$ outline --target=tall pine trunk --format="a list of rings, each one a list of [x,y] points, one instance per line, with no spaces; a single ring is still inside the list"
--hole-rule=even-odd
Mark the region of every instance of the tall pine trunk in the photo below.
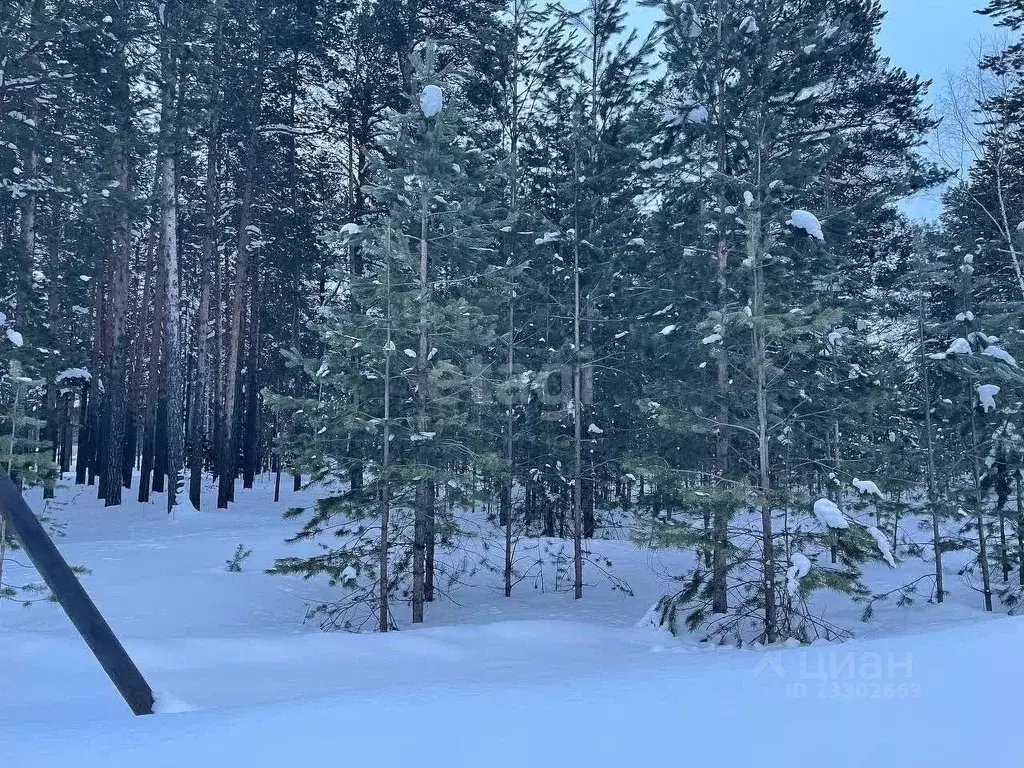
[[[256,177],[259,169],[259,156],[260,152],[258,131],[261,112],[266,51],[266,44],[261,31],[257,69],[255,75],[256,86],[254,101],[251,107],[249,133],[246,143],[246,162],[237,243],[234,288],[230,323],[225,352],[226,357],[222,421],[220,472],[218,487],[218,508],[226,508],[234,496],[234,485],[237,472],[237,398],[239,387],[239,363],[243,348],[242,324],[246,303],[246,293],[251,260],[255,258],[250,247],[252,235]]]
[[[927,454],[927,489],[929,509],[931,519],[933,543],[933,556],[936,597],[937,602],[942,603],[944,598],[941,533],[936,488],[934,434],[932,423],[929,370],[925,344],[926,303],[923,294],[919,302],[918,326],[921,370],[921,388],[926,436],[925,442]]]
[[[985,610],[991,613],[993,607],[990,567],[988,557],[988,545],[986,524],[984,512],[984,496],[981,483],[982,473],[980,466],[980,443],[978,435],[976,413],[976,405],[974,399],[974,382],[968,384],[967,401],[970,408],[971,452],[971,465],[975,496],[975,513],[978,530],[979,559],[982,575],[982,590]]]
[[[752,355],[751,364],[755,390],[757,429],[759,487],[761,497],[761,561],[764,596],[764,638],[766,645],[776,642],[779,627],[777,611],[775,562],[771,496],[767,390],[767,345],[765,321],[764,253],[761,212],[752,212],[748,228],[748,258],[752,266],[753,281],[752,302]]]
[[[52,214],[51,232],[48,250],[48,270],[51,275],[61,275],[61,252],[64,228],[64,193],[59,189],[63,181],[63,143],[58,141],[53,155],[52,172],[54,184],[58,189],[52,196],[51,210]],[[46,438],[52,442],[51,453],[59,463],[60,479],[67,470],[67,456],[63,449],[68,415],[65,396],[61,394],[61,386],[51,378],[47,383],[46,400]],[[56,348],[63,356],[66,352],[62,318],[62,288],[58,280],[52,279],[49,286],[48,303],[48,318],[51,333]],[[48,484],[44,489],[44,498],[54,498],[54,486]],[[63,119],[58,121],[58,134],[63,130]]]
[[[582,126],[582,120],[577,118],[577,138],[574,144],[574,207],[573,211],[574,225],[573,250],[573,303],[572,330],[574,343],[572,377],[572,415],[573,419],[572,464],[572,502],[574,598],[579,600],[583,595],[583,553],[582,430],[583,409],[582,404],[582,389],[581,328],[582,324],[580,276],[581,268],[580,237],[580,175],[581,171],[579,130]]]
[[[419,341],[416,376],[417,420],[417,430],[422,434],[428,432],[429,383],[428,372],[429,338],[428,332],[429,314],[428,302],[430,297],[429,290],[429,194],[425,186],[421,198],[419,253],[419,299],[420,311],[418,335]],[[432,480],[427,476],[426,467],[422,467],[425,476],[417,485],[415,497],[413,552],[412,623],[421,623],[424,619],[424,603],[427,599],[427,538],[432,529],[429,518],[434,514],[433,503]],[[426,448],[420,448],[421,462],[425,464]],[[427,441],[419,441],[419,445],[424,446]]]
[[[161,260],[156,263],[155,285],[153,293],[152,328],[149,344],[149,357],[147,365],[147,378],[145,408],[142,420],[143,427],[141,465],[138,496],[139,502],[148,502],[154,485],[153,479],[155,466],[158,406],[160,390],[164,306],[166,291],[164,284],[166,277],[165,263]]]
[[[115,237],[109,261],[110,288],[109,293],[109,319],[107,343],[109,354],[104,381],[101,456],[101,483],[100,494],[106,506],[120,505],[122,499],[124,446],[126,434],[126,361],[129,351],[126,324],[128,293],[128,277],[132,248],[131,199],[132,195],[131,152],[132,118],[129,85],[125,77],[118,91],[119,106],[122,110],[118,136],[115,145],[115,176],[119,184],[114,197],[116,206]],[[122,48],[118,56],[119,67],[123,69],[127,52]]]
[[[251,298],[249,304],[249,343],[247,359],[245,418],[244,427],[242,431],[242,465],[243,487],[251,490],[258,469],[259,455],[260,413],[261,408],[259,393],[260,382],[259,371],[261,332],[262,323],[258,273],[254,269],[251,273]]]
[[[212,296],[212,275],[217,269],[219,190],[218,180],[221,100],[221,57],[223,53],[223,28],[222,9],[224,0],[218,0],[215,10],[216,41],[214,46],[207,125],[208,123],[203,240],[200,253],[199,300],[196,321],[196,373],[192,396],[189,442],[189,499],[196,511],[201,508],[202,475],[208,410],[210,401],[211,361],[209,336]]]
[[[379,630],[386,633],[390,628],[390,604],[389,535],[391,503],[391,462],[390,453],[391,431],[391,358],[394,346],[392,339],[391,228],[389,223],[386,237],[385,260],[385,284],[387,301],[386,310],[386,336],[384,370],[382,451],[380,479],[380,504],[381,516],[378,563],[379,592],[378,597]]]

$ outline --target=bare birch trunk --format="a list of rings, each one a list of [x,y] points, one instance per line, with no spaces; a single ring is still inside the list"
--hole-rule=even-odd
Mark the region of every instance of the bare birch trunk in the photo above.
[[[164,284],[163,340],[164,354],[163,372],[166,392],[165,421],[167,461],[167,512],[172,512],[177,503],[183,459],[183,409],[179,263],[177,229],[177,174],[176,170],[177,142],[177,69],[175,45],[170,25],[179,12],[175,0],[169,0],[164,7],[161,35],[161,64],[163,87],[160,127],[161,153],[159,170],[161,183],[160,194],[161,260],[166,277]]]

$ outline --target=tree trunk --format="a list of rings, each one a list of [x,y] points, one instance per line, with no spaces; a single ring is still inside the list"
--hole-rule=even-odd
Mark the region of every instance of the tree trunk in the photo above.
[[[505,543],[504,574],[504,597],[511,597],[512,591],[513,565],[513,508],[512,501],[514,485],[514,410],[513,383],[515,326],[514,302],[515,292],[514,286],[509,290],[508,311],[507,377],[508,382],[505,431],[505,447],[506,477],[501,499]],[[513,173],[513,187],[517,181]]]
[[[196,321],[196,373],[192,396],[189,447],[189,500],[196,510],[200,509],[205,438],[210,395],[210,354],[209,331],[212,297],[212,275],[217,269],[219,194],[218,178],[221,98],[221,58],[223,51],[223,23],[222,12],[223,0],[218,0],[215,10],[216,38],[213,56],[213,71],[210,84],[211,94],[208,112],[208,142],[207,146],[203,242],[200,257],[199,291],[200,295]]]
[[[234,292],[231,319],[226,348],[226,368],[224,397],[223,426],[223,455],[221,460],[217,508],[226,508],[233,495],[233,488],[237,470],[236,422],[239,361],[242,344],[241,334],[247,287],[250,256],[249,249],[251,219],[254,193],[255,157],[249,156],[247,174],[243,195],[241,223],[239,231]],[[255,138],[251,143],[251,149],[255,152]]]
[[[226,348],[226,365],[222,419],[223,428],[217,508],[226,508],[233,497],[237,466],[236,418],[239,377],[239,360],[243,347],[241,330],[246,300],[246,291],[250,261],[255,256],[250,252],[256,176],[259,168],[259,140],[258,131],[261,111],[266,50],[263,29],[260,34],[258,65],[255,73],[256,91],[250,117],[249,134],[246,145],[246,163],[237,246],[234,293],[230,326]]]
[[[100,494],[106,507],[120,505],[122,497],[126,410],[126,360],[129,351],[126,324],[128,293],[128,275],[132,249],[131,184],[132,177],[130,166],[132,119],[130,94],[126,80],[120,88],[119,99],[123,111],[115,149],[115,173],[118,183],[116,194],[116,237],[110,257],[109,323],[107,344],[110,351],[104,384],[102,461]],[[122,67],[126,52],[122,49],[119,55]]]
[[[1009,582],[1010,573],[1011,567],[1007,540],[1005,515],[1002,506],[1000,506],[999,513],[1000,556],[1001,569],[1002,573],[1002,580],[1004,584]]]
[[[154,448],[152,489],[154,493],[162,493],[166,491],[167,463],[167,406],[166,377],[161,374],[161,378],[158,384],[156,419],[154,426]],[[162,364],[166,366],[166,360],[162,359]]]
[[[391,269],[391,235],[389,222],[386,238],[385,260],[385,287],[387,299],[386,314],[386,336],[384,370],[382,456],[381,465],[380,490],[381,516],[378,571],[379,583],[378,608],[380,632],[387,632],[390,628],[390,607],[389,536],[391,491],[390,486],[391,474],[390,452],[391,432],[391,357],[393,349],[392,332]]]
[[[429,278],[429,195],[425,188],[421,196],[420,228],[419,301],[420,310],[419,325],[419,349],[417,359],[417,429],[421,434],[429,431],[428,415],[429,393],[428,361],[429,349],[428,322]],[[417,486],[415,499],[413,562],[412,623],[421,623],[424,619],[424,603],[427,599],[427,538],[433,527],[430,520],[434,513],[434,502],[430,477],[425,477]],[[424,446],[419,451],[423,472],[426,473],[425,458],[427,450]],[[425,446],[426,441],[419,441],[418,445]]]
[[[932,526],[934,571],[937,602],[942,603],[944,599],[941,535],[935,477],[935,462],[934,435],[932,423],[929,373],[925,342],[926,302],[922,293],[919,305],[918,327],[921,369],[921,380],[927,455],[927,492]]]
[[[63,182],[63,144],[59,139],[53,155],[52,172],[54,184],[58,189],[52,196],[52,228],[48,251],[48,269],[51,276],[61,275],[61,252],[64,228],[64,193],[59,190]],[[66,398],[61,395],[61,388],[51,376],[47,382],[46,401],[46,438],[52,442],[51,453],[59,462],[60,478],[67,470],[63,441],[67,420]],[[67,352],[64,340],[60,281],[51,278],[48,299],[48,319],[55,348],[63,354]],[[45,499],[54,498],[54,486],[46,485],[43,494]],[[63,130],[63,118],[58,123],[58,136]]]
[[[1018,582],[1020,586],[1024,586],[1024,496],[1022,496],[1022,490],[1021,471],[1018,469],[1015,474],[1017,516],[1016,526],[1017,544]]]
[[[752,373],[754,378],[757,422],[759,484],[761,495],[762,570],[764,597],[765,644],[772,644],[777,640],[778,624],[776,597],[776,583],[770,476],[767,393],[767,343],[766,339],[763,273],[763,260],[764,252],[761,213],[753,212],[749,226],[748,255],[753,265],[753,295],[752,299],[753,339]]]
[[[87,478],[87,471],[90,440],[89,435],[90,394],[91,386],[90,382],[85,382],[82,386],[80,397],[78,440],[78,450],[76,458],[76,485],[85,485]]]
[[[723,614],[728,613],[728,531],[730,512],[721,504],[716,504],[713,513],[712,550],[712,613]],[[730,436],[729,426],[730,412],[728,403],[729,367],[724,342],[717,355],[717,383],[719,403],[718,424],[715,447],[715,464],[720,483],[727,481],[729,470]],[[718,171],[723,179],[727,173],[728,160],[727,147],[727,121],[724,97],[726,90],[726,69],[722,54],[723,48],[724,19],[727,0],[721,0],[717,5],[717,94],[718,125],[717,152]],[[724,318],[729,302],[727,266],[729,252],[727,240],[719,239],[716,251],[717,258],[718,304],[719,311]],[[727,206],[724,189],[719,192],[719,209],[724,210]]]
[[[177,177],[176,164],[178,135],[177,126],[177,44],[170,26],[179,13],[175,0],[169,0],[164,5],[161,40],[161,65],[163,84],[160,126],[160,147],[159,170],[161,183],[160,198],[160,257],[166,277],[164,285],[163,341],[164,355],[163,378],[166,401],[165,409],[167,496],[167,512],[172,512],[178,501],[183,454],[183,411],[180,294],[177,229]]]
[[[716,503],[713,510],[712,533],[712,613],[723,614],[728,613],[728,530],[730,514],[722,503]],[[719,401],[718,424],[715,446],[715,466],[720,483],[728,481],[730,442],[729,422],[730,412],[727,400],[729,382],[727,357],[724,346],[718,351],[717,368],[717,380]],[[720,240],[717,252],[718,257],[719,307],[724,316],[728,299],[726,270],[728,255],[726,243]]]
[[[582,397],[581,329],[582,323],[580,274],[581,266],[579,217],[580,195],[580,139],[578,135],[574,145],[574,200],[573,275],[573,325],[574,353],[572,375],[573,421],[573,463],[572,488],[574,599],[581,599],[583,595],[583,558],[582,425],[583,414]],[[578,120],[578,128],[582,121]]]
[[[145,412],[143,418],[143,432],[141,465],[138,500],[144,503],[149,501],[151,489],[155,489],[154,476],[157,430],[158,403],[160,395],[162,341],[164,324],[163,320],[166,291],[164,284],[166,279],[165,264],[162,260],[157,263],[152,315],[153,319],[149,350]]]
[[[259,366],[262,319],[258,273],[254,270],[251,274],[251,291],[248,342],[245,420],[242,436],[242,471],[244,488],[252,489],[257,471],[260,427]]]
[[[981,485],[981,476],[979,452],[980,444],[977,432],[976,413],[974,398],[974,384],[969,382],[967,396],[970,409],[970,421],[972,445],[971,464],[975,491],[976,521],[978,527],[979,547],[979,561],[982,573],[982,589],[984,600],[984,609],[990,613],[993,609],[991,581],[987,547],[987,534],[984,515],[984,500]]]

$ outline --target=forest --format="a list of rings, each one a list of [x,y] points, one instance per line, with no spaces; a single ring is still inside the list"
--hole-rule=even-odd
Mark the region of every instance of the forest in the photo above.
[[[466,515],[483,514],[505,597],[524,580],[521,540],[566,541],[560,566],[574,598],[585,598],[585,564],[618,578],[588,542],[626,536],[643,548],[689,550],[694,558],[655,610],[654,622],[725,644],[848,637],[814,608],[817,592],[841,592],[871,614],[879,600],[942,602],[951,586],[942,558],[959,553],[959,576],[986,611],[1014,611],[1024,593],[1024,380],[1019,364],[1024,296],[1024,0],[991,0],[982,8],[999,33],[981,44],[972,70],[935,84],[895,67],[880,49],[881,0],[644,0],[656,23],[638,29],[624,0],[591,0],[565,7],[528,0],[2,0],[0,25],[0,462],[22,488],[82,486],[108,508],[137,501],[217,515],[264,477],[281,489],[320,488],[315,505],[264,510],[295,522],[271,570],[326,582],[335,595],[314,607],[324,627],[386,630],[423,621],[431,603],[463,575],[446,554],[462,546]],[[925,560],[927,573],[882,594],[863,578],[866,566]],[[904,202],[927,191],[942,197],[938,219],[913,219]],[[0,522],[0,560],[18,544]],[[20,586],[0,579],[0,597],[20,599]]]

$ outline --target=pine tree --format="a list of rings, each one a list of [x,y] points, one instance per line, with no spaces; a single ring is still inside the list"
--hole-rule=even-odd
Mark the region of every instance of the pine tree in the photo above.
[[[8,373],[3,377],[1,393],[6,406],[0,418],[0,460],[3,464],[2,469],[19,487],[41,485],[52,488],[57,479],[57,467],[50,455],[50,444],[40,438],[45,421],[32,415],[33,408],[32,395],[46,382],[28,377],[19,360],[11,359],[8,364]],[[5,582],[3,578],[5,554],[16,545],[12,532],[7,530],[4,517],[0,515],[0,600],[7,598],[16,598],[26,589]]]
[[[708,557],[676,600],[663,603],[662,618],[673,621],[678,602],[691,602],[690,624],[712,628],[712,636],[740,640],[751,628],[735,618],[754,612],[762,623],[758,635],[765,642],[831,629],[817,625],[802,597],[826,584],[867,600],[858,572],[863,558],[885,556],[871,531],[859,526],[825,527],[814,535],[799,532],[795,507],[835,509],[842,500],[842,431],[839,418],[827,418],[829,401],[849,391],[843,311],[850,309],[833,240],[859,242],[851,210],[875,221],[892,215],[885,205],[910,187],[927,184],[935,175],[913,156],[914,140],[882,132],[866,140],[857,134],[866,114],[880,115],[909,108],[914,130],[923,131],[931,123],[919,113],[922,84],[880,63],[874,39],[880,19],[878,7],[848,2],[838,23],[816,3],[713,1],[667,5],[666,14],[666,89],[674,105],[661,121],[662,147],[657,166],[682,164],[681,170],[665,169],[658,235],[696,261],[687,284],[716,286],[695,296],[704,303],[704,318],[687,334],[678,322],[665,325],[659,335],[677,343],[685,338],[714,355],[699,366],[716,363],[717,402],[688,398],[680,388],[648,389],[656,421],[675,432],[685,428],[714,440],[715,464],[697,469],[719,501],[708,503],[698,532],[677,507],[668,511],[666,537],[696,540]],[[832,498],[797,497],[789,463],[795,449],[802,465],[815,462]],[[853,158],[887,157],[887,170],[870,179],[852,179]],[[756,552],[732,549],[725,531],[734,517],[740,529],[758,537]],[[688,297],[668,310],[690,318],[700,308]],[[885,81],[893,99],[863,99]],[[757,524],[737,515],[749,503],[759,509]],[[814,546],[831,548],[835,565],[822,563]],[[802,578],[798,591],[792,584],[791,568]]]
[[[501,454],[504,462],[495,481],[499,500],[498,524],[504,528],[504,554],[503,575],[505,596],[510,598],[515,577],[515,541],[525,525],[523,492],[530,481],[524,446],[518,445],[520,435],[528,429],[526,421],[534,372],[518,363],[532,337],[529,320],[533,315],[533,293],[528,276],[535,229],[539,226],[537,204],[531,182],[537,170],[529,164],[528,144],[544,117],[543,102],[571,72],[573,47],[567,31],[567,18],[529,0],[514,0],[502,20],[508,30],[500,47],[497,83],[501,94],[496,112],[502,128],[501,143],[507,169],[507,182],[504,196],[508,222],[501,230],[504,265],[492,273],[490,291],[501,297],[491,311],[506,319],[497,325],[504,340],[500,358],[492,355],[489,362],[496,370],[503,371],[502,381],[497,382],[498,400],[492,428],[502,435]],[[493,415],[485,408],[484,419]]]
[[[385,217],[365,228],[351,223],[342,231],[343,243],[358,237],[368,273],[357,277],[342,267],[335,278],[339,299],[321,310],[318,324],[325,355],[303,362],[319,389],[316,401],[276,398],[279,407],[291,408],[294,429],[288,449],[320,479],[347,480],[353,460],[365,468],[365,484],[323,499],[296,539],[313,538],[332,526],[347,542],[317,558],[280,560],[275,571],[323,574],[361,598],[323,607],[331,624],[354,625],[348,615],[356,604],[376,615],[376,625],[386,631],[392,594],[401,589],[410,596],[413,624],[424,621],[424,604],[433,599],[436,546],[451,543],[458,529],[452,511],[477,493],[465,474],[465,461],[484,462],[493,444],[479,432],[473,410],[481,397],[487,402],[487,382],[473,362],[494,344],[493,318],[484,314],[477,303],[477,284],[484,284],[502,219],[496,207],[495,165],[472,140],[456,70],[438,70],[432,45],[414,60],[415,81],[409,110],[397,119],[394,140],[367,193]],[[372,435],[365,454],[353,458],[344,447],[350,433]],[[317,433],[314,443],[302,435],[312,428]]]

